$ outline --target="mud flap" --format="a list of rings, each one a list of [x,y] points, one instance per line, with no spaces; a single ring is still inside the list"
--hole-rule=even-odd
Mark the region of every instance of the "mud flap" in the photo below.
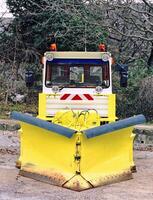
[[[22,175],[46,182],[51,184],[60,186],[79,191],[115,182],[132,178],[132,173],[130,168],[134,166],[133,157],[133,144],[134,134],[132,133],[133,125],[145,122],[145,118],[141,115],[98,127],[80,132],[44,121],[30,116],[14,112],[11,117],[20,121],[22,128],[20,132],[21,145],[20,150],[20,156],[19,160],[21,164],[20,173]]]

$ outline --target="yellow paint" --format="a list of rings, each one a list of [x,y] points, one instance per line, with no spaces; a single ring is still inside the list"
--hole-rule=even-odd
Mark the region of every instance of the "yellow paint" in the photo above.
[[[75,140],[76,136],[74,134],[74,137],[70,139],[52,132],[43,129],[35,126],[24,123],[21,122],[22,129],[21,140],[21,152],[19,160],[21,161],[21,170],[28,171],[35,173],[41,174],[47,176],[52,176],[52,174],[62,174],[65,179],[66,180],[67,180],[73,176],[75,167],[74,164]]]
[[[39,96],[39,104],[38,108],[39,110],[39,114],[38,118],[45,120],[46,120],[46,94],[42,93],[40,93]]]
[[[81,173],[83,177],[87,180],[95,187],[99,185],[107,184],[109,180],[118,179],[120,174],[121,175],[125,173],[130,173],[130,169],[133,165],[134,167],[133,158],[133,142],[134,136],[132,133],[132,132],[133,127],[127,128],[126,128],[96,137],[94,138],[88,139],[84,137],[82,139],[81,153],[82,157],[81,164]]]
[[[81,76],[81,82],[79,83],[84,83],[84,72]]]
[[[106,118],[102,118],[101,116],[100,121],[103,122],[115,122],[117,118],[116,115],[116,95],[114,94],[95,94],[92,96],[100,96],[98,97],[104,96],[108,96],[108,117]],[[42,93],[40,94],[39,95],[39,110],[38,114],[39,112],[38,118],[49,121],[52,121],[53,117],[47,117],[46,114],[46,98],[49,96],[57,98],[59,98],[60,94],[48,94]]]
[[[110,123],[116,120],[116,108],[115,96],[114,94],[102,95],[99,94],[94,96],[108,96],[108,118],[101,118],[96,110],[89,110],[85,111],[79,110],[61,110],[56,113],[54,117],[46,117],[46,100],[49,94],[39,94],[39,118],[50,121],[51,119],[52,123],[67,127],[76,130],[76,132],[71,139],[50,131],[28,124],[21,122],[22,131],[20,130],[21,145],[19,162],[21,163],[21,174],[28,176],[34,175],[34,178],[39,180],[40,176],[47,180],[46,182],[79,191],[110,183],[128,179],[132,177],[131,168],[134,164],[133,159],[133,143],[134,135],[132,132],[133,127],[126,128],[89,139],[84,135],[84,130],[98,126],[100,126],[100,122],[105,122]],[[59,98],[59,94],[57,94],[55,98]]]
[[[114,122],[116,119],[116,95],[114,94],[110,94],[112,95],[108,95],[108,114],[109,122]]]
[[[60,110],[62,111],[57,112],[55,116],[52,121],[53,123],[58,124],[63,126],[73,128],[71,129],[82,130],[87,129],[93,127],[100,126],[100,117],[99,115],[96,111],[92,110],[87,111],[75,110]]]
[[[21,133],[21,152],[19,160],[21,163],[21,171],[39,175],[39,176],[48,177],[52,184],[70,188],[71,189],[80,191],[88,188],[95,187],[117,181],[126,179],[131,177],[131,173],[130,168],[134,165],[133,160],[133,140],[134,136],[132,133],[132,127],[123,129],[96,137],[95,138],[87,139],[83,132],[79,130],[70,139],[56,133],[31,125],[21,122],[22,129]],[[76,131],[79,128],[81,127],[76,127]],[[87,128],[83,127],[82,126],[82,130]],[[60,116],[60,112],[56,117]],[[66,124],[66,121],[62,122]],[[71,116],[69,112],[68,115]]]

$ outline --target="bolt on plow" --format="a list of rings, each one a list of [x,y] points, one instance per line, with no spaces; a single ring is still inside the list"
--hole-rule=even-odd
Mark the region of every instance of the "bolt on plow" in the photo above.
[[[20,175],[28,177],[55,185],[78,191],[80,191],[112,183],[130,179],[132,178],[132,170],[135,166],[133,160],[133,141],[135,136],[132,132],[133,126],[144,122],[145,120],[144,116],[140,115],[108,124],[84,130],[75,130],[68,128],[39,119],[23,114],[15,112],[12,113],[12,118],[20,121],[21,126],[20,135],[21,140],[20,157],[18,161],[18,165],[20,168]]]

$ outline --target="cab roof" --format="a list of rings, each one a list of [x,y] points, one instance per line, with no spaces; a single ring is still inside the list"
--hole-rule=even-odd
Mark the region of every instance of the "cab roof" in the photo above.
[[[52,59],[103,59],[101,58],[105,55],[108,55],[111,59],[111,54],[108,52],[66,52],[62,51],[64,52],[60,51],[62,52],[58,51],[49,51],[44,54],[46,56],[44,57],[51,56],[52,56]]]

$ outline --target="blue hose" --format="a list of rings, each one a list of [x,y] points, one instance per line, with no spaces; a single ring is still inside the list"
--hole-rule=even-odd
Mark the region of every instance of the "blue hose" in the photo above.
[[[119,130],[120,129],[126,128],[132,126],[139,124],[141,124],[145,122],[146,120],[144,116],[145,115],[136,115],[138,116],[131,117],[123,120],[119,120],[119,121],[104,125],[85,130],[84,132],[87,137],[87,138],[91,138],[102,135],[108,133]]]
[[[71,138],[76,131],[62,126],[51,123],[44,120],[33,117],[26,114],[24,114],[17,112],[12,112],[11,114],[11,118],[16,120],[24,122],[28,124],[36,126],[50,131],[57,133],[66,137]]]

